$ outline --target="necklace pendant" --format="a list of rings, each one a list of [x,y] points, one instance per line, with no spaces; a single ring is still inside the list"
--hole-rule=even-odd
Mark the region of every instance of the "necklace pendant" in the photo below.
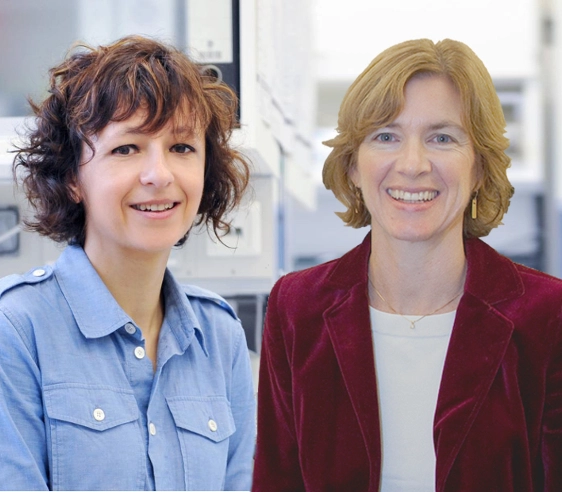
[[[429,316],[431,316],[446,307],[463,294],[462,290],[451,299],[447,303],[443,305],[431,312],[423,315],[414,320],[410,319],[396,311],[388,302],[376,288],[369,275],[368,281],[374,290],[376,294],[390,309],[393,313],[405,319],[410,323],[410,329],[413,330],[415,329],[415,323]]]

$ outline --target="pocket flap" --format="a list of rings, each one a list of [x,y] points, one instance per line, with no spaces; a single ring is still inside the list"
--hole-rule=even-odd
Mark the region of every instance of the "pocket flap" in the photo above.
[[[229,403],[225,397],[171,397],[166,399],[170,410],[173,416],[176,426],[205,437],[215,442],[221,441],[232,435],[235,431],[235,425],[231,410]]]
[[[129,422],[137,420],[139,415],[137,403],[133,393],[126,390],[77,384],[64,384],[44,388],[43,392],[46,409],[49,418],[68,422],[80,425],[96,430],[101,431]]]

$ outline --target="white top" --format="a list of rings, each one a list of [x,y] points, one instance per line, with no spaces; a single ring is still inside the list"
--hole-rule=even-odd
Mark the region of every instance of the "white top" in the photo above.
[[[373,337],[381,426],[382,452],[382,469],[381,492],[434,492],[436,459],[433,442],[433,423],[438,393],[445,359],[456,312],[428,316],[416,322],[414,330],[408,321],[399,315],[382,312],[371,307],[370,312]],[[406,316],[414,321],[420,316]]]

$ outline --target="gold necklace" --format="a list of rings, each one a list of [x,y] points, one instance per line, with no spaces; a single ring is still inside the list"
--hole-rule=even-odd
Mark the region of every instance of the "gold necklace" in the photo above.
[[[423,315],[417,319],[413,320],[401,314],[395,310],[376,288],[369,277],[369,282],[373,288],[375,292],[386,305],[390,308],[392,312],[398,315],[407,320],[410,324],[410,329],[415,329],[415,324],[426,317],[434,314],[447,306],[459,297],[460,297],[463,291],[457,294],[445,304],[436,309],[430,313]]]

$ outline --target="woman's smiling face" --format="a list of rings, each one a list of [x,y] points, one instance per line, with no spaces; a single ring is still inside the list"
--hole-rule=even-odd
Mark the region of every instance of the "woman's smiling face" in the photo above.
[[[186,128],[176,128],[173,119],[155,134],[139,132],[139,128],[144,121],[144,113],[140,110],[127,120],[111,123],[92,139],[95,150],[93,159],[89,147],[84,146],[84,158],[79,170],[78,183],[74,191],[76,198],[83,202],[86,212],[86,231],[85,250],[89,255],[95,251],[109,253],[116,250],[132,253],[136,251],[168,254],[173,245],[189,230],[197,214],[203,190],[205,163],[205,141],[203,132]]]
[[[371,215],[371,223],[374,237],[384,235],[393,239],[413,242],[418,241],[438,240],[452,234],[462,237],[464,212],[476,185],[476,173],[475,156],[471,140],[463,124],[461,99],[456,89],[447,78],[439,76],[423,75],[412,78],[405,87],[405,102],[403,110],[393,122],[369,134],[359,147],[356,166],[349,173],[354,184],[361,189],[365,204]]]

